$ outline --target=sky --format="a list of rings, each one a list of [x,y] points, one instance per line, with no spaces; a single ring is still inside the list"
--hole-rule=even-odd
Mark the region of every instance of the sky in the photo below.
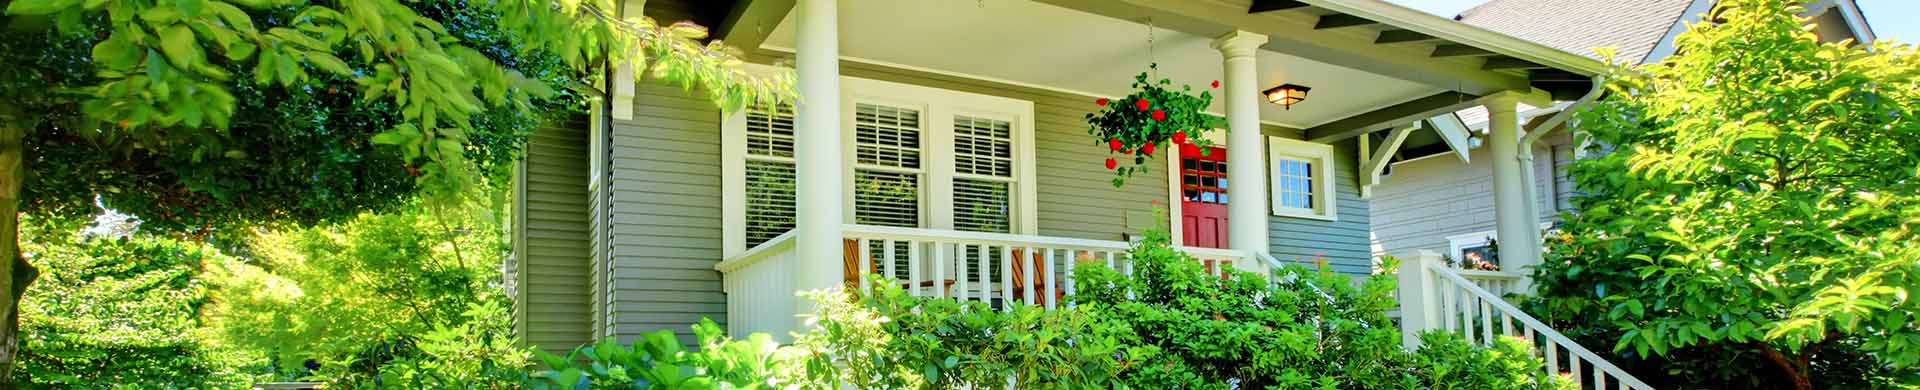
[[[1900,20],[1902,15],[1911,16],[1920,14],[1920,0],[1855,0],[1877,36],[1882,40],[1891,39],[1906,43],[1920,43],[1920,23]],[[1388,1],[1412,8],[1447,17],[1451,17],[1486,0],[1388,0]]]

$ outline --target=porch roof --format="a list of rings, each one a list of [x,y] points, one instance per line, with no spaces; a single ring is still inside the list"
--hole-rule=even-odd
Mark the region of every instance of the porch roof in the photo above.
[[[1239,29],[1269,36],[1258,59],[1262,87],[1290,83],[1315,87],[1306,103],[1289,109],[1267,105],[1260,116],[1265,123],[1298,129],[1309,139],[1327,143],[1475,105],[1479,97],[1496,92],[1537,90],[1566,101],[1589,91],[1592,76],[1605,70],[1600,61],[1377,0],[995,0],[963,1],[841,0],[841,51],[846,60],[958,75],[1097,96],[1125,96],[1134,75],[1150,61],[1160,63],[1159,75],[1200,88],[1221,76],[1220,54],[1207,46],[1213,37]],[[730,4],[716,35],[739,48],[790,53],[793,46],[793,0],[740,0]],[[1148,45],[1149,23],[1153,28],[1153,45]]]

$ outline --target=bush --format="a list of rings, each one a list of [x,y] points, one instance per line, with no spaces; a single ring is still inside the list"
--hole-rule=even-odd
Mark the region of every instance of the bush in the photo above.
[[[129,383],[140,383],[157,388],[244,388],[250,378],[241,368],[255,358],[209,347],[198,333],[200,308],[207,302],[206,290],[197,270],[204,264],[226,258],[217,251],[195,243],[137,235],[108,238],[65,237],[60,229],[39,229],[30,225],[23,239],[25,253],[44,276],[31,285],[21,306],[20,382],[33,387],[84,389],[119,388]]]

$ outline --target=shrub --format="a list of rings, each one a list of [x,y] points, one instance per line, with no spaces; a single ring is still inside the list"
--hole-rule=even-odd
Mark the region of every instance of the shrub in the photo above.
[[[241,368],[255,358],[210,348],[198,334],[200,309],[208,300],[198,270],[205,263],[224,258],[219,252],[196,243],[137,235],[108,238],[63,237],[63,229],[44,229],[33,225],[25,235],[25,253],[45,276],[30,286],[26,299],[22,301],[19,380],[31,387],[86,389],[118,388],[132,382],[159,388],[203,388],[244,387],[249,377]]]
[[[692,327],[701,346],[699,350],[687,350],[670,329],[646,334],[631,344],[624,344],[612,339],[604,339],[594,344],[579,347],[560,357],[537,349],[536,354],[550,369],[534,374],[534,387],[542,389],[660,389],[775,388],[794,379],[794,349],[779,347],[768,334],[756,333],[744,340],[731,340],[715,322],[705,319]]]

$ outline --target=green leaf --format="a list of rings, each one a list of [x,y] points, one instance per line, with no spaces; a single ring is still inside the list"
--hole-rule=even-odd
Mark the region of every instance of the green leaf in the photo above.
[[[191,69],[200,58],[199,49],[193,33],[185,24],[174,24],[160,31],[161,49],[171,63],[176,67],[184,69]]]
[[[192,18],[198,17],[201,11],[205,7],[207,0],[174,0],[174,5],[185,17]]]
[[[131,69],[138,65],[141,58],[142,51],[126,39],[124,34],[114,34],[94,46],[92,50],[92,57],[95,62],[104,66],[108,69],[125,70]]]
[[[55,13],[72,6],[80,4],[80,0],[15,0],[6,7],[6,13],[10,15],[46,15]]]
[[[330,54],[316,51],[309,51],[306,55],[308,62],[320,69],[342,76],[350,76],[354,73],[345,62]]]

